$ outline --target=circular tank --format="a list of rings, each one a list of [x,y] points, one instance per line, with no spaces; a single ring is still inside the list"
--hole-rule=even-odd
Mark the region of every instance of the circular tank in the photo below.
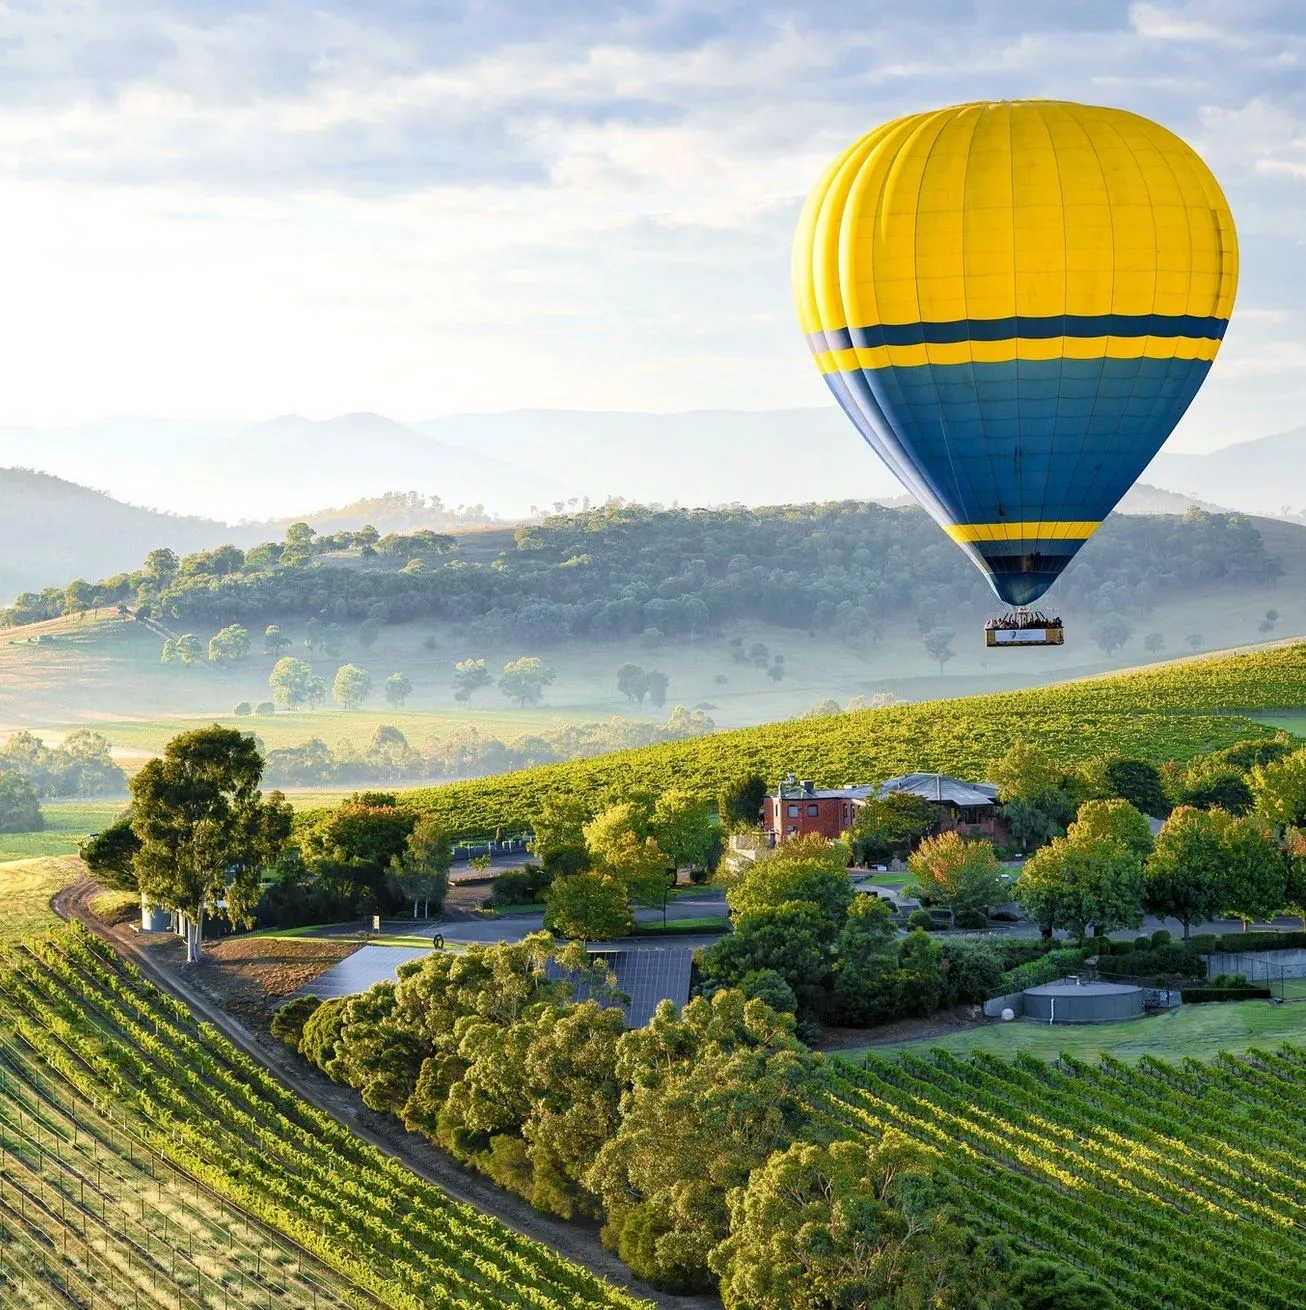
[[[1063,981],[1030,988],[1023,993],[1024,1013],[1027,1018],[1054,1023],[1095,1023],[1126,1019],[1142,1015],[1144,1011],[1144,993],[1140,987],[1121,984],[1096,982],[1083,984]]]

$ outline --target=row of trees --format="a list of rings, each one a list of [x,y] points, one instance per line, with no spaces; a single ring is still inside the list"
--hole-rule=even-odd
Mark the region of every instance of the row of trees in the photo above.
[[[110,756],[110,743],[103,735],[88,729],[76,729],[65,736],[58,745],[49,745],[26,729],[14,732],[0,749],[0,771],[15,773],[25,780],[38,798],[86,797],[118,794],[126,791],[126,775]]]
[[[269,685],[273,693],[275,705],[283,709],[316,708],[327,699],[328,685],[324,677],[315,673],[311,664],[306,661],[287,656],[278,660],[269,676]],[[371,693],[373,685],[371,673],[357,665],[348,663],[339,667],[330,686],[330,695],[335,702],[347,710],[358,709]],[[386,701],[394,709],[401,709],[412,692],[411,681],[402,673],[393,673],[384,680],[383,690]]]
[[[906,1307],[986,1304],[1014,1309],[1109,1310],[1110,1298],[1065,1268],[1042,1261],[1027,1266],[1001,1243],[978,1240],[935,1182],[928,1157],[896,1134],[873,1146],[823,1135],[821,1146],[807,1142],[811,1096],[822,1083],[822,1061],[795,1038],[792,1018],[734,988],[692,1000],[680,1015],[665,1001],[646,1028],[625,1032],[611,974],[576,945],[560,950],[542,933],[515,945],[471,946],[461,954],[434,953],[361,996],[323,1001],[302,997],[279,1012],[273,1031],[330,1078],[358,1090],[366,1106],[388,1112],[547,1214],[602,1221],[602,1240],[639,1275],[676,1294],[719,1289],[728,1310],[815,1310],[830,1305]]]

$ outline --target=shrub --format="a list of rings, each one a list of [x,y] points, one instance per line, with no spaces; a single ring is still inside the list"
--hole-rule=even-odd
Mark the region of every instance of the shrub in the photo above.
[[[1296,931],[1263,931],[1225,934],[1213,940],[1213,949],[1226,953],[1236,954],[1259,951],[1306,948],[1306,932]]]
[[[990,943],[991,947],[997,954],[1005,972],[1032,961],[1040,959],[1048,953],[1051,947],[1039,938],[1009,938]]]
[[[1155,931],[1151,937],[1151,945],[1154,947],[1160,947],[1170,944],[1172,940],[1172,934],[1167,930],[1162,928]]]
[[[1133,948],[1135,952],[1141,952],[1149,950],[1152,945],[1152,941],[1149,937],[1141,935],[1136,937],[1133,943]]]
[[[748,972],[739,980],[738,987],[749,999],[758,998],[778,1012],[793,1014],[797,1011],[797,1000],[792,988],[782,975],[773,969],[761,969]]]
[[[951,1004],[960,1003],[978,1004],[998,993],[1002,977],[1002,962],[997,951],[986,943],[954,939],[942,944],[941,966],[944,972],[946,985],[946,1002]]]
[[[293,997],[277,1010],[272,1019],[270,1029],[272,1036],[282,1041],[297,1051],[302,1040],[305,1023],[321,1004],[321,998],[312,995]]]
[[[236,704],[233,710],[234,716],[249,716],[252,712],[251,702],[243,701]]]
[[[997,988],[991,995],[1004,995],[1057,980],[1079,967],[1088,954],[1085,950],[1072,948],[1053,949],[1038,959],[1009,970],[1003,973]]]
[[[254,708],[254,713],[259,716],[269,716],[274,715],[276,711],[276,707],[274,701],[261,701]]]
[[[528,863],[519,869],[507,870],[499,875],[491,885],[490,903],[496,907],[538,903],[553,880],[553,876],[539,865]]]
[[[931,931],[934,921],[926,910],[915,910],[908,916],[907,927],[911,930],[918,930]]]
[[[988,923],[988,917],[984,912],[977,910],[963,910],[956,913],[955,918],[955,926],[960,929],[973,930],[982,930],[986,928]]]

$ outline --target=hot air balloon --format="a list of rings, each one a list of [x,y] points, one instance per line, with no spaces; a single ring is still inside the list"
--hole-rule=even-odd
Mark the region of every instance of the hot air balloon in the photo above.
[[[833,161],[806,200],[793,247],[793,280],[801,325],[824,379],[865,440],[988,579],[997,596],[1018,610],[998,630],[1058,642],[1062,636],[1026,616],[1158,451],[1195,396],[1224,337],[1237,288],[1238,252],[1232,215],[1217,182],[1198,154],[1166,128],[1128,111],[1057,101],[970,103],[899,118],[863,136]]]

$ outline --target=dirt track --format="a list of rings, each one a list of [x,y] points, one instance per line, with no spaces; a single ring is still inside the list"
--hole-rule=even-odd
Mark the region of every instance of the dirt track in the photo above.
[[[259,1039],[240,1022],[188,985],[180,971],[162,966],[141,949],[130,929],[107,927],[91,914],[85,902],[96,886],[84,880],[60,891],[50,903],[60,918],[77,920],[132,960],[155,984],[189,1006],[196,1015],[218,1027],[235,1045],[270,1071],[295,1093],[327,1113],[380,1150],[403,1160],[412,1170],[457,1200],[495,1217],[511,1229],[546,1246],[598,1275],[659,1307],[684,1307],[688,1310],[720,1310],[720,1299],[710,1296],[682,1297],[659,1292],[637,1279],[619,1259],[601,1245],[596,1227],[554,1219],[536,1212],[527,1203],[467,1169],[425,1139],[405,1131],[392,1117],[365,1108],[356,1093],[318,1075],[280,1043]]]

